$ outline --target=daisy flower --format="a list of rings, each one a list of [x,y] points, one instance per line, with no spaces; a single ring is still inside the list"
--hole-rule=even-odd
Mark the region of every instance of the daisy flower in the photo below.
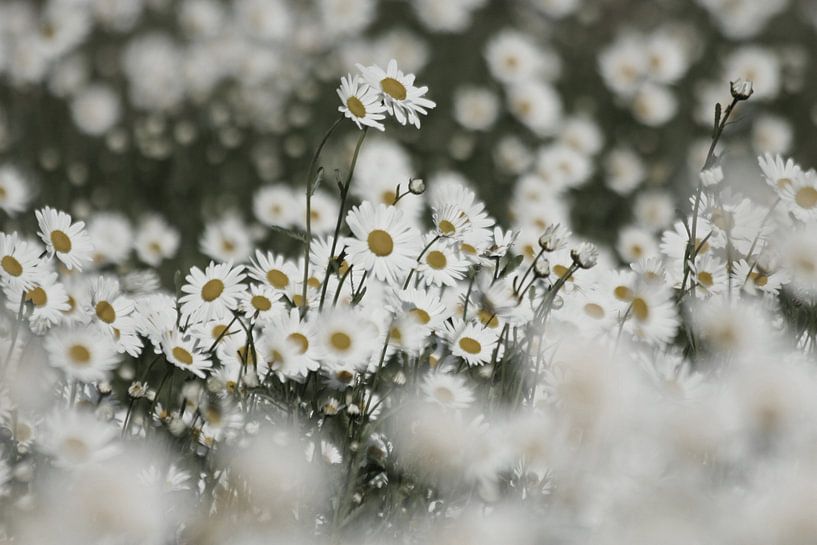
[[[792,185],[794,181],[802,176],[802,168],[790,158],[785,159],[779,155],[772,155],[768,153],[758,158],[758,162],[766,182],[776,191],[780,191]]]
[[[461,240],[464,234],[472,228],[469,219],[459,206],[452,204],[445,204],[439,207],[434,207],[432,218],[437,235],[451,238],[457,240]]]
[[[431,286],[455,286],[458,281],[464,278],[469,268],[469,262],[463,257],[455,243],[448,243],[443,240],[439,240],[424,253],[417,270],[426,285]]]
[[[66,467],[76,467],[101,461],[110,458],[119,452],[119,447],[113,442],[118,434],[117,429],[99,420],[91,413],[75,411],[59,411],[52,414],[45,423],[45,429],[42,435],[41,448],[48,454],[54,457],[57,464]]]
[[[427,400],[437,404],[447,409],[462,409],[466,408],[472,404],[474,400],[474,396],[473,392],[466,384],[466,380],[463,376],[441,373],[434,373],[426,376],[421,386],[421,390]]]
[[[350,260],[353,265],[372,272],[376,279],[392,284],[403,278],[414,265],[417,256],[421,250],[421,237],[418,231],[406,222],[402,212],[394,207],[381,204],[375,206],[366,201],[348,212],[346,221],[356,239],[348,240]]]
[[[94,316],[103,325],[113,330],[121,328],[123,319],[133,313],[135,308],[132,300],[121,293],[119,282],[115,277],[106,277],[100,276],[91,286],[91,292],[90,307],[87,312]]]
[[[251,284],[248,290],[242,293],[239,303],[240,307],[248,318],[256,318],[259,320],[265,320],[270,318],[281,311],[281,307],[278,303],[281,297],[280,293],[265,285],[261,284]]]
[[[61,328],[50,333],[45,341],[45,347],[51,365],[66,372],[70,378],[87,383],[105,380],[111,371],[118,365],[119,361],[115,346],[110,337],[95,325],[70,328]]]
[[[271,252],[264,253],[257,249],[254,256],[248,268],[249,275],[254,279],[267,285],[276,290],[285,290],[297,282],[301,277],[297,267],[291,262],[286,260],[281,256],[277,256]]]
[[[469,366],[480,366],[490,362],[497,345],[498,337],[494,330],[486,327],[479,323],[471,321],[465,322],[459,321],[452,325],[447,325],[446,336],[449,342],[451,353],[455,356],[462,358]]]
[[[195,322],[200,321],[206,321],[213,317],[226,314],[237,307],[238,301],[246,289],[242,282],[245,276],[243,266],[239,265],[234,267],[231,262],[216,264],[211,261],[204,272],[197,267],[191,268],[190,272],[186,277],[186,283],[180,290],[185,293],[180,299],[182,316]]]
[[[249,229],[239,217],[228,215],[220,220],[207,224],[199,242],[201,251],[210,258],[222,262],[243,262],[251,256],[252,242]]]
[[[134,245],[136,253],[140,260],[151,266],[156,267],[164,260],[172,258],[176,253],[179,247],[180,237],[178,230],[172,227],[160,216],[150,216],[142,220],[137,229]]]
[[[175,329],[164,335],[161,344],[167,362],[181,369],[188,371],[201,378],[206,378],[205,371],[209,370],[212,366],[212,362],[208,359],[199,346],[196,340],[190,335],[185,335]]]
[[[262,337],[269,336],[266,341],[274,345],[279,336],[284,339],[294,348],[299,360],[291,366],[315,370],[319,367],[319,363],[323,357],[322,352],[316,339],[315,327],[310,321],[301,321],[298,309],[292,309],[288,312],[281,312],[265,323]],[[289,361],[286,366],[290,367]]]
[[[292,380],[302,382],[309,371],[318,369],[318,364],[313,360],[302,355],[300,343],[293,342],[278,329],[267,326],[255,342],[257,354],[262,366],[258,372],[262,379],[271,373],[275,373],[281,381]]]
[[[321,350],[324,354],[324,361],[331,366],[341,364],[357,368],[366,366],[371,355],[378,346],[378,330],[375,324],[356,311],[341,308],[332,310],[321,315],[316,328],[316,340]]]
[[[27,183],[19,170],[11,166],[0,166],[0,208],[5,212],[11,216],[23,211],[27,208],[31,197],[29,188]]]
[[[396,118],[400,124],[405,125],[409,122],[419,129],[420,125],[419,114],[427,115],[427,109],[432,109],[437,106],[434,102],[424,97],[428,90],[427,86],[419,87],[414,86],[415,76],[411,74],[404,74],[398,67],[395,59],[389,61],[386,71],[376,65],[365,67],[359,64],[357,66],[367,83],[374,89],[379,91],[388,112]]]
[[[627,311],[621,314],[621,318],[627,317],[624,328],[636,338],[641,339],[650,344],[658,345],[669,343],[673,338],[679,325],[679,321],[672,291],[664,286],[645,284],[635,288],[629,297],[630,303]]]
[[[39,276],[28,290],[5,290],[7,298],[6,305],[7,309],[16,314],[18,312],[21,298],[33,306],[29,319],[30,325],[40,334],[50,327],[61,322],[63,318],[63,313],[67,312],[70,308],[68,296],[63,285],[57,281],[57,273],[52,273]]]
[[[386,117],[383,113],[386,109],[379,93],[366,84],[359,76],[350,74],[341,78],[341,86],[336,90],[342,104],[338,107],[338,111],[354,122],[361,130],[363,125],[384,131],[384,125],[378,122]]]
[[[38,234],[45,244],[49,257],[56,256],[67,268],[80,270],[84,264],[91,262],[92,258],[93,246],[87,233],[84,229],[85,225],[82,221],[72,223],[71,216],[64,212],[46,206],[42,209],[35,212],[39,228]]]
[[[791,183],[786,185],[780,191],[780,196],[790,212],[799,220],[805,222],[812,222],[817,220],[817,172],[810,170],[793,179]]]
[[[449,316],[446,306],[438,297],[425,289],[408,287],[408,289],[396,291],[394,294],[396,301],[388,307],[394,315],[407,315],[414,319],[418,324],[431,330],[437,330]]]
[[[33,245],[18,238],[16,232],[9,235],[0,232],[0,279],[9,286],[16,289],[30,289],[41,272],[41,262],[39,258],[39,250]]]

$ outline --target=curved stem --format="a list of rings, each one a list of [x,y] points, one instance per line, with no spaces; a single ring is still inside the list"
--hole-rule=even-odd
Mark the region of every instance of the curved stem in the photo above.
[[[343,120],[343,116],[339,116],[337,120],[332,124],[325,134],[315,151],[310,162],[305,181],[306,211],[306,236],[304,268],[302,295],[301,315],[303,316],[307,309],[307,295],[309,272],[309,263],[311,247],[311,198],[314,191],[314,183],[315,169],[320,155],[324,147],[331,135]]]
[[[368,126],[362,132],[357,142],[348,174],[345,182],[340,189],[341,195],[341,199],[340,208],[332,242],[329,259],[321,288],[321,294],[319,304],[319,310],[322,310],[325,298],[330,273],[332,268],[331,264],[334,259],[339,235],[344,218],[348,195],[354,172],[361,147],[368,131]]]

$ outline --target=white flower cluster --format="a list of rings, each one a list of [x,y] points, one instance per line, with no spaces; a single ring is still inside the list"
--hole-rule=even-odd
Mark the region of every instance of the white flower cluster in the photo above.
[[[147,218],[134,237],[128,222],[109,214],[94,214],[87,224],[48,206],[35,211],[38,239],[17,230],[0,233],[0,276],[4,311],[0,320],[0,495],[2,536],[23,543],[433,543],[657,543],[812,543],[817,537],[811,501],[817,496],[815,454],[817,316],[817,173],[776,155],[759,158],[767,199],[743,197],[727,187],[728,175],[710,152],[687,218],[667,229],[665,220],[623,231],[616,247],[624,267],[607,251],[574,236],[561,224],[564,191],[581,183],[601,143],[591,125],[575,119],[561,128],[560,143],[541,152],[535,174],[521,179],[513,193],[514,229],[500,228],[472,189],[452,173],[419,180],[401,149],[381,140],[361,152],[366,131],[361,131],[348,173],[338,181],[339,199],[317,190],[308,178],[304,208],[294,208],[294,194],[280,186],[267,186],[254,204],[258,220],[300,242],[294,255],[255,246],[241,219],[228,217],[209,226],[198,242],[212,262],[176,275],[174,292],[163,288],[153,267],[178,250],[180,236],[159,217]],[[378,127],[384,112],[419,127],[419,116],[434,106],[393,61],[385,71],[373,65],[341,81],[341,112],[359,125]],[[28,209],[30,189],[21,175],[2,173],[14,197],[3,209],[16,214]],[[262,37],[279,31],[280,21],[247,16]],[[151,269],[134,268],[131,251]],[[730,112],[716,130],[713,151]]]

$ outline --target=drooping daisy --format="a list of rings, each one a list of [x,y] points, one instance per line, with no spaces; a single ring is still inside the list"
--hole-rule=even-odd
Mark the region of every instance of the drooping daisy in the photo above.
[[[478,322],[471,321],[465,322],[460,321],[447,325],[446,336],[449,342],[449,346],[452,354],[463,359],[470,366],[480,366],[490,362],[494,352],[497,347],[498,337],[493,329],[487,328]]]
[[[162,341],[162,349],[166,359],[171,364],[181,369],[188,371],[201,378],[205,378],[207,369],[208,370],[212,367],[212,363],[207,357],[197,342],[192,336],[184,334],[175,329],[164,335]]]
[[[469,263],[462,255],[456,243],[450,243],[439,239],[436,243],[432,244],[422,257],[417,269],[418,275],[426,285],[443,286],[453,286],[464,277],[469,268]]]
[[[35,212],[39,228],[38,234],[45,244],[49,257],[56,256],[69,269],[76,269],[81,270],[83,265],[91,262],[93,249],[89,236],[84,229],[85,225],[82,221],[72,223],[71,216],[64,212],[56,210],[47,206]]]
[[[45,346],[51,365],[66,372],[70,378],[87,383],[105,380],[110,372],[119,364],[119,358],[115,346],[111,339],[105,332],[95,325],[63,328],[52,331],[45,340]]]
[[[336,90],[341,103],[337,110],[352,120],[360,129],[363,125],[384,131],[384,125],[378,121],[385,118],[386,107],[379,93],[362,80],[359,76],[350,74],[345,77],[341,77],[341,86]]]
[[[376,279],[392,284],[403,279],[413,265],[422,248],[421,235],[405,221],[402,212],[392,206],[380,205],[374,206],[368,202],[364,202],[347,213],[346,221],[356,238],[348,240],[350,262],[357,267],[371,271]]]
[[[0,232],[0,279],[10,287],[14,289],[29,289],[42,271],[39,253],[36,247],[23,240],[19,239],[16,232],[9,235]]]
[[[466,408],[472,404],[474,400],[474,395],[472,390],[466,384],[464,376],[442,373],[434,373],[426,376],[421,386],[421,390],[428,401],[438,404],[447,409],[462,409]]]
[[[366,67],[358,64],[357,67],[367,82],[374,90],[379,91],[388,112],[392,115],[403,125],[410,123],[419,129],[420,125],[419,114],[427,115],[427,110],[437,107],[434,102],[424,97],[428,90],[427,86],[419,87],[414,86],[415,76],[411,74],[405,74],[398,68],[396,60],[392,59],[389,62],[385,71],[377,65]]]
[[[192,321],[206,321],[213,317],[223,315],[236,308],[240,297],[246,288],[242,283],[245,276],[243,266],[239,265],[234,267],[231,262],[216,264],[212,262],[203,271],[197,267],[190,268],[190,272],[186,277],[186,283],[181,289],[185,294],[180,299],[182,315]]]
[[[338,308],[322,314],[316,323],[316,340],[324,355],[324,362],[330,365],[338,364],[349,365],[353,367],[363,367],[367,365],[370,357],[378,345],[378,330],[375,324],[370,321],[359,312],[351,309],[342,309]]]

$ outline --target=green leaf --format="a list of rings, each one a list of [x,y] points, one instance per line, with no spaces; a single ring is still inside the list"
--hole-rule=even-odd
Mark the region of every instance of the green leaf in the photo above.
[[[269,228],[274,231],[285,235],[298,241],[305,244],[307,240],[306,234],[300,231],[276,225],[273,225]]]

